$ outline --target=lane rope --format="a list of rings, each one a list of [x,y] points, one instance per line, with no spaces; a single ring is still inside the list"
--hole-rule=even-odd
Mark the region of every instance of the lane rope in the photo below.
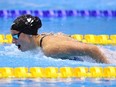
[[[41,17],[65,17],[76,16],[87,17],[85,16],[90,17],[116,17],[116,10],[0,10],[0,17],[15,17],[25,14],[30,14]]]
[[[95,66],[93,67],[73,67],[75,68],[69,67],[59,67],[61,68],[55,67],[44,67],[46,68],[38,67],[29,67],[31,68],[23,67],[18,67],[14,68],[10,67],[4,67],[0,68],[0,78],[83,78],[81,77],[86,78],[114,78],[115,80],[116,76],[116,67],[112,66],[102,67]]]
[[[87,34],[84,35],[80,34],[74,34],[70,36],[76,40],[80,41],[84,43],[87,43],[99,45],[116,45],[116,34],[112,35],[105,35],[107,34],[101,35]],[[0,35],[0,44],[11,44],[12,42],[12,38],[11,34],[5,34],[7,35],[1,34]]]

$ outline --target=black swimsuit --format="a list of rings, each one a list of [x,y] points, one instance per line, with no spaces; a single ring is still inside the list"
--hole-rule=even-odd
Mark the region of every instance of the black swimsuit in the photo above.
[[[46,37],[48,35],[44,35],[40,40],[40,46],[42,49],[42,42],[45,36]]]
[[[40,46],[42,49],[42,45],[43,39],[47,36],[52,35],[54,34],[43,34],[43,35],[40,40]]]

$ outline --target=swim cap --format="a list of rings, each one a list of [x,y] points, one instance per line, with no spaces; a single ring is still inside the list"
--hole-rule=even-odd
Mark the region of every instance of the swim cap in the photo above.
[[[38,27],[39,29],[42,25],[41,20],[37,17],[35,17],[31,15],[28,14],[26,15],[19,16],[16,20],[15,19],[11,27],[11,30],[16,30],[22,32],[26,34],[33,35],[37,35]]]

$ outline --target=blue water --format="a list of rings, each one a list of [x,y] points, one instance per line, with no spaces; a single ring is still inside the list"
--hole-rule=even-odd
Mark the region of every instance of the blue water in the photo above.
[[[28,68],[37,66],[42,67],[47,67],[51,66],[58,67],[62,67],[66,66],[73,67],[84,66],[88,67],[95,66],[103,66],[101,67],[110,66],[116,66],[116,46],[98,46],[112,62],[112,64],[103,64],[97,63],[90,58],[86,56],[81,58],[85,59],[84,62],[80,61],[67,60],[55,59],[50,57],[46,57],[41,51],[39,48],[35,50],[31,51],[23,52],[19,51],[16,46],[12,44],[11,45],[3,44],[5,45],[0,44],[0,67],[28,67]],[[66,17],[64,18],[41,18],[43,24],[42,28],[38,31],[38,33],[49,32],[57,33],[58,32],[62,32],[70,35],[75,34],[106,34],[110,35],[112,34],[116,34],[116,18],[101,18],[79,17]],[[37,10],[64,9],[82,9],[86,10],[90,9],[103,10],[115,10],[116,8],[116,0],[89,0],[85,1],[75,0],[64,0],[60,1],[46,0],[19,0],[20,1],[14,0],[0,0],[0,10],[8,10],[12,9],[19,10],[34,10],[39,9]],[[27,79],[20,80],[14,79],[0,79],[0,86],[5,87],[17,87],[21,86],[34,87],[38,86],[43,87],[47,86],[54,87],[59,87],[63,86],[64,87],[66,86],[75,87],[79,86],[84,87],[101,87],[99,86],[106,87],[110,87],[108,86],[115,87],[116,85],[116,80],[97,80],[87,79],[83,80],[77,79],[67,79],[51,80]],[[9,34],[10,32],[10,26],[15,18],[0,18],[0,34]]]
[[[75,17],[69,17],[67,18],[41,18],[43,26],[42,27],[38,32],[38,33],[49,32],[58,33],[56,32],[61,32],[72,35],[73,34],[84,34],[82,35],[87,34],[109,34],[107,35],[115,34],[116,32],[116,18],[110,18],[112,19],[106,18],[91,18]],[[15,18],[0,18],[0,24],[3,24],[1,25],[0,26],[0,33],[2,33],[6,34],[10,33],[10,26]]]
[[[1,9],[20,9],[18,10],[22,9],[26,10],[25,9],[31,10],[36,9],[42,10],[55,9],[91,9],[89,10],[93,9],[96,10],[94,9],[99,10],[99,9],[102,10],[107,10],[105,9],[110,10],[115,10],[116,8],[116,0],[89,0],[85,1],[81,0],[63,0],[57,1],[49,0],[45,1],[47,0],[32,0],[34,1],[30,0],[24,0],[26,1],[21,0],[17,1],[18,0],[11,0],[13,1],[9,0],[0,0],[1,5],[0,6]]]

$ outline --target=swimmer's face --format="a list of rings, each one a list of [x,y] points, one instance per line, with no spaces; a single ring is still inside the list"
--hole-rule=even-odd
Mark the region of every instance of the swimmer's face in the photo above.
[[[23,33],[15,30],[11,30],[11,34],[13,38],[12,44],[13,43],[17,46],[19,50],[24,51],[26,51],[32,49],[32,44],[31,46],[32,42],[29,36],[29,35]]]

